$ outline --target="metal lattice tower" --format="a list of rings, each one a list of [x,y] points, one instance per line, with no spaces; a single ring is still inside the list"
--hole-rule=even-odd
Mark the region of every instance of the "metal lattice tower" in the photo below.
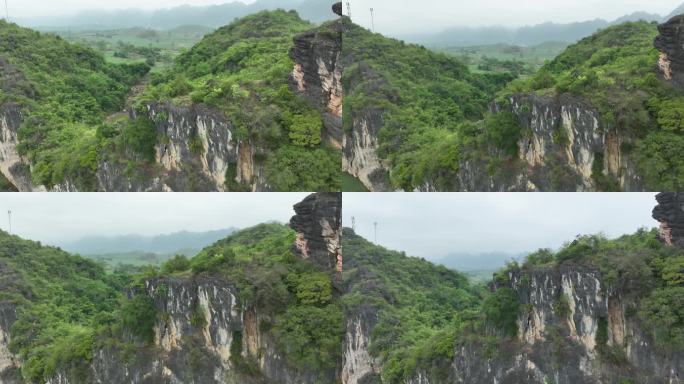
[[[351,20],[351,5],[349,1],[346,3],[347,11],[347,15]]]
[[[10,21],[9,17],[8,6],[8,0],[5,0],[6,19],[7,23],[8,22]]]
[[[12,229],[11,216],[12,213],[11,210],[8,210],[8,217],[9,231],[10,235],[12,233]]]
[[[355,233],[356,227],[356,221],[354,216],[353,215],[351,219],[352,223],[352,229]]]
[[[377,244],[377,231],[378,223],[376,222],[374,222],[374,230],[375,244]]]
[[[375,32],[374,23],[374,8],[370,8],[371,18],[371,23],[372,29],[371,29],[373,33]]]

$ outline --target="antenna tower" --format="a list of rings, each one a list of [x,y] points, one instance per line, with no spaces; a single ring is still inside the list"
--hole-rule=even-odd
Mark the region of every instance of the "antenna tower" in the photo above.
[[[5,2],[6,17],[6,21],[8,22],[10,21],[9,17],[8,6],[8,0],[3,1]]]
[[[12,214],[11,210],[8,210],[8,216],[9,230],[10,235],[12,232],[11,213]]]
[[[349,1],[346,3],[347,11],[347,15],[351,20],[351,5]]]
[[[374,23],[374,8],[370,8],[371,18],[371,23],[372,29],[371,29],[373,33],[375,32]]]
[[[356,227],[356,221],[354,216],[353,215],[351,219],[352,223],[352,229],[355,233]]]
[[[377,245],[377,231],[378,223],[376,222],[374,222],[374,232],[375,242]]]

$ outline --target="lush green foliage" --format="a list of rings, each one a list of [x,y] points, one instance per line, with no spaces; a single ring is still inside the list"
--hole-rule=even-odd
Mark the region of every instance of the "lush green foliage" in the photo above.
[[[344,281],[351,291],[343,299],[348,313],[355,313],[370,305],[379,310],[379,322],[373,331],[371,353],[380,358],[383,364],[382,373],[384,382],[397,383],[409,378],[422,363],[429,362],[436,357],[450,357],[459,331],[473,318],[477,318],[477,309],[483,293],[478,288],[470,286],[466,277],[459,273],[418,258],[413,258],[374,245],[346,229],[343,234],[343,244],[345,263]]]
[[[517,319],[520,308],[519,300],[516,293],[511,288],[503,287],[498,289],[484,300],[483,306],[487,321],[495,327],[503,332],[506,336],[513,337],[517,336]]]
[[[295,12],[275,11],[263,12],[245,17],[208,35],[190,50],[177,58],[173,67],[163,73],[153,76],[153,86],[147,89],[141,100],[159,100],[174,99],[176,103],[201,102],[223,111],[235,127],[234,141],[248,140],[262,149],[258,159],[264,166],[264,174],[275,190],[339,191],[340,153],[322,141],[323,120],[321,114],[302,97],[290,90],[289,79],[294,64],[289,55],[296,34],[313,29],[313,25],[300,19]],[[327,27],[323,25],[320,33],[325,33]]]
[[[201,251],[189,264],[194,273],[206,272],[222,275],[238,288],[241,303],[257,306],[262,314],[272,316],[272,321],[260,325],[272,330],[279,348],[294,367],[314,369],[323,374],[335,369],[341,353],[340,347],[344,330],[343,312],[333,293],[332,280],[329,272],[320,271],[312,264],[296,257],[291,250],[295,237],[294,231],[287,226],[276,224],[264,224],[237,233]]]
[[[598,268],[602,274],[602,280],[608,290],[618,290],[633,303],[635,307],[628,309],[638,314],[643,326],[652,334],[658,346],[668,349],[684,348],[684,314],[682,296],[684,292],[684,254],[674,247],[667,246],[656,240],[656,231],[641,230],[632,235],[627,235],[614,240],[609,240],[602,236],[580,236],[573,241],[566,244],[558,251],[554,253],[544,249],[527,258],[524,268],[550,267],[557,263],[575,263],[588,264]]]
[[[345,92],[344,124],[347,131],[351,129],[352,121],[361,117],[369,109],[383,112],[383,127],[379,133],[379,155],[390,162],[392,184],[396,187],[411,190],[424,184],[426,180],[446,189],[453,188],[451,175],[458,170],[462,154],[461,147],[469,141],[472,134],[470,125],[462,126],[465,121],[482,119],[496,91],[515,77],[509,73],[489,74],[474,74],[464,65],[457,60],[444,54],[434,53],[421,46],[411,45],[375,34],[350,23],[344,38],[343,55],[345,62],[343,81]]]
[[[114,321],[113,315],[124,287],[129,281],[127,277],[117,274],[106,274],[103,268],[91,261],[68,254],[56,248],[44,247],[37,243],[23,240],[0,231],[0,265],[5,266],[0,277],[2,286],[0,293],[1,300],[16,303],[18,317],[11,330],[11,350],[22,358],[22,375],[28,382],[41,382],[51,377],[58,368],[67,371],[79,378],[83,373],[85,363],[91,359],[95,336],[101,327]]]
[[[684,184],[684,164],[676,152],[683,148],[684,134],[682,130],[682,118],[684,114],[684,100],[678,92],[656,77],[653,68],[659,55],[652,43],[658,32],[655,24],[643,22],[623,24],[605,29],[567,48],[564,52],[544,66],[533,78],[516,82],[510,85],[506,92],[520,92],[537,91],[543,93],[569,93],[580,96],[598,109],[602,116],[601,122],[605,131],[616,130],[621,137],[633,138],[633,142],[623,146],[622,150],[631,155],[649,190],[680,190]],[[600,190],[616,190],[614,181],[603,178],[601,172],[594,172],[594,180]]]
[[[5,99],[18,102],[24,107],[24,122],[19,132],[20,152],[28,156],[33,165],[33,178],[36,183],[50,186],[61,183],[68,178],[82,189],[93,189],[100,146],[96,131],[107,115],[121,110],[130,86],[149,70],[146,64],[116,65],[107,63],[102,56],[91,49],[71,44],[55,36],[42,34],[0,21],[0,53],[12,67],[22,74],[9,85],[5,85]]]

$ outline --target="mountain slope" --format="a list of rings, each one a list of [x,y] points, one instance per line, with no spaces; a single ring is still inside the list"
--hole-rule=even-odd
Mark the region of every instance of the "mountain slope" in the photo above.
[[[210,34],[187,53],[176,59],[174,66],[162,74],[140,78],[149,69],[145,65],[117,66],[105,63],[103,58],[92,50],[69,44],[58,38],[2,23],[3,44],[0,48],[0,77],[4,85],[0,105],[1,137],[0,170],[15,188],[22,191],[38,190],[99,191],[204,191],[339,190],[339,134],[341,99],[338,95],[339,69],[336,64],[341,41],[337,23],[331,22],[318,27],[301,20],[295,12],[273,11],[248,16]]]
[[[356,309],[354,348],[346,344],[346,363],[353,362],[345,383],[549,383],[676,383],[684,367],[684,316],[681,295],[684,254],[682,249],[670,246],[681,242],[682,196],[663,194],[657,197],[661,204],[653,213],[663,223],[658,242],[655,231],[642,230],[610,241],[601,236],[580,236],[557,251],[541,250],[528,256],[523,264],[513,263],[496,275],[486,290],[469,287],[460,274],[375,246],[346,229],[343,234],[348,306]]]
[[[0,231],[0,284],[2,288],[0,298],[1,318],[0,333],[3,337],[0,346],[0,376],[3,382],[43,382],[51,378],[57,370],[61,369],[81,378],[86,368],[85,360],[92,358],[92,351],[96,344],[95,336],[103,323],[110,323],[114,321],[115,312],[124,287],[128,282],[125,276],[106,274],[103,268],[91,261],[68,254],[56,248],[45,247],[38,243],[27,241]]]
[[[353,345],[346,343],[345,364],[343,368],[343,383],[401,383],[436,356],[450,353],[451,345],[458,330],[466,324],[467,320],[475,316],[483,294],[478,287],[470,285],[466,276],[441,266],[434,265],[422,259],[409,257],[402,253],[388,250],[373,244],[362,238],[349,229],[345,229],[342,236],[345,264],[344,280],[346,293],[343,299],[348,316],[352,319],[352,329],[356,332]]]
[[[159,269],[149,268],[139,275],[106,274],[102,268],[91,261],[0,232],[0,366],[0,378],[6,383],[35,382],[58,383],[111,382],[282,383],[333,383],[341,357],[341,346],[344,335],[344,316],[334,284],[338,272],[318,263],[316,256],[339,258],[334,244],[339,245],[341,204],[341,194],[314,194],[297,205],[291,227],[279,224],[264,224],[240,231],[207,247],[192,259],[177,256]]]
[[[109,64],[99,55],[89,49],[70,44],[57,37],[42,34],[1,21],[0,26],[0,121],[2,153],[0,157],[0,170],[17,189],[28,190],[33,183],[50,187],[63,184],[66,178],[72,184],[84,189],[93,188],[96,183],[93,170],[97,168],[96,142],[98,141],[97,128],[106,115],[121,109],[129,89],[148,69],[145,65],[126,66]],[[29,173],[29,162],[32,168]]]
[[[679,112],[684,106],[683,100],[677,91],[657,78],[653,70],[659,54],[652,44],[658,32],[654,24],[640,23],[626,23],[600,32],[572,46],[547,65],[530,81],[512,84],[504,94],[504,101],[497,106],[502,110],[511,112],[516,116],[521,127],[529,126],[530,116],[520,109],[525,105],[532,109],[532,116],[544,102],[579,105],[578,120],[565,122],[570,128],[567,134],[558,131],[555,146],[533,136],[519,141],[520,155],[531,166],[540,165],[536,159],[540,154],[557,152],[562,162],[571,165],[556,184],[572,190],[572,178],[578,178],[586,188],[597,190],[661,190],[678,189],[684,180],[676,152],[682,141],[678,118]],[[586,119],[594,119],[595,123],[587,123]],[[586,136],[578,138],[577,131]],[[585,140],[583,144],[577,145],[579,140]],[[562,152],[574,155],[565,157]]]
[[[361,179],[368,189],[375,191],[401,189],[411,190],[422,187],[425,180],[443,171],[447,172],[457,166],[455,156],[459,139],[455,129],[458,125],[482,116],[495,92],[513,77],[507,74],[475,75],[457,60],[443,54],[433,53],[425,48],[382,37],[353,24],[346,17],[342,61],[344,67],[343,82],[345,98],[343,157],[343,170]]]
[[[504,87],[501,81],[492,83],[456,68],[463,68],[456,60],[445,61],[426,51],[417,51],[417,57],[409,56],[399,42],[375,36],[375,47],[384,44],[384,57],[397,54],[394,65],[386,64],[381,72],[359,60],[365,71],[350,72],[353,67],[348,65],[344,84],[348,102],[345,137],[344,163],[346,171],[359,178],[371,190],[472,191],[516,191],[677,190],[683,181],[680,160],[682,99],[678,90],[668,83],[668,78],[677,79],[680,60],[676,36],[670,36],[669,51],[661,55],[661,68],[670,68],[660,79],[654,68],[660,55],[653,42],[659,31],[653,23],[626,23],[605,29],[569,47],[532,77],[514,81]],[[455,84],[459,81],[480,82],[480,94],[454,94],[437,86],[423,87],[439,76],[447,77],[439,84]],[[366,31],[353,37],[360,45],[373,40]],[[417,91],[402,95],[393,81],[398,78],[405,80],[400,89]],[[676,31],[676,18],[673,27],[660,27],[664,31]],[[424,77],[405,76],[407,69]],[[358,97],[365,109],[354,109]],[[353,45],[344,56],[355,57]],[[478,106],[470,114],[461,112],[472,106]],[[393,110],[397,106],[408,114],[401,115]],[[388,174],[384,179],[370,175]],[[430,110],[431,105],[439,106],[436,111]]]

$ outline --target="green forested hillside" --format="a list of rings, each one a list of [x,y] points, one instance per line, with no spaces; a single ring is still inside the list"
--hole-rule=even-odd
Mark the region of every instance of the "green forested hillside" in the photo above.
[[[411,377],[419,367],[431,366],[434,361],[453,356],[454,342],[464,330],[480,320],[480,306],[487,291],[481,286],[471,285],[465,275],[419,258],[408,257],[403,253],[388,250],[367,241],[346,228],[343,234],[343,244],[345,263],[344,281],[348,292],[343,300],[347,311],[355,312],[359,306],[374,306],[379,312],[379,321],[372,334],[371,354],[381,359],[383,383],[399,383]]]
[[[410,190],[422,184],[426,177],[435,177],[459,169],[459,149],[462,145],[463,132],[471,129],[466,122],[481,120],[495,93],[514,77],[510,73],[488,74],[474,74],[458,60],[445,54],[435,53],[423,47],[404,43],[375,34],[352,23],[347,19],[343,50],[344,69],[343,82],[345,93],[344,123],[346,132],[350,132],[353,120],[367,108],[374,108],[383,111],[384,126],[379,135],[379,157],[389,160],[393,186]]]
[[[238,287],[240,303],[248,303],[258,308],[262,314],[271,316],[272,322],[263,326],[274,335],[279,349],[287,356],[288,364],[297,369],[305,368],[324,373],[335,369],[342,352],[340,348],[344,331],[344,319],[338,296],[334,291],[330,274],[299,258],[291,251],[295,238],[295,232],[287,226],[278,224],[264,224],[237,233],[205,249],[181,268],[172,267],[178,260],[170,262],[162,268],[162,272],[184,273],[204,273],[219,274]]]
[[[601,112],[604,130],[616,129],[621,136],[636,137],[635,143],[620,148],[632,157],[649,190],[680,190],[684,184],[684,164],[679,154],[684,146],[684,97],[673,88],[658,79],[654,69],[659,53],[654,47],[653,42],[658,33],[655,23],[635,22],[607,28],[569,47],[561,54],[542,68],[533,78],[512,83],[504,93],[517,92],[534,92],[542,94],[568,93],[582,97]]]
[[[152,85],[140,99],[144,101],[172,100],[177,103],[204,103],[223,111],[236,127],[235,141],[248,139],[264,149],[261,154],[266,176],[276,190],[331,191],[339,190],[340,153],[322,141],[323,120],[320,112],[309,105],[305,99],[289,89],[289,77],[294,65],[289,55],[295,35],[314,28],[314,24],[301,20],[295,11],[265,11],[241,19],[208,35],[188,52],[179,56],[170,70],[153,77]],[[321,27],[336,36],[330,23]]]
[[[684,146],[684,96],[660,79],[654,69],[659,57],[653,43],[658,32],[656,23],[630,22],[603,29],[571,46],[531,75],[515,79],[511,73],[525,73],[514,64],[492,60],[488,65],[498,74],[471,73],[459,60],[374,34],[355,25],[349,25],[344,49],[347,66],[343,80],[345,88],[345,126],[348,134],[355,119],[362,118],[364,109],[373,108],[382,112],[382,126],[378,134],[380,158],[388,161],[392,187],[407,190],[419,188],[428,181],[438,190],[454,190],[460,166],[487,163],[486,171],[491,177],[515,175],[528,165],[519,163],[517,142],[527,133],[519,126],[516,116],[507,111],[506,96],[522,93],[553,97],[566,93],[601,112],[601,125],[605,132],[616,132],[623,144],[619,152],[631,162],[627,166],[642,179],[646,190],[679,190],[684,183],[684,164],[678,154]],[[598,190],[619,189],[618,181],[604,175],[600,152],[592,182]],[[563,179],[562,171],[550,153],[546,162],[554,179]],[[503,110],[493,116],[487,107],[495,99]],[[563,137],[558,136],[553,142],[563,143]]]
[[[23,107],[23,123],[19,133],[19,151],[28,157],[34,184],[50,187],[68,182],[80,191],[98,189],[96,174],[102,163],[123,164],[125,176],[132,180],[136,177],[152,178],[158,170],[155,166],[155,145],[169,139],[156,134],[155,123],[142,113],[132,122],[122,110],[131,106],[145,113],[144,103],[172,101],[178,105],[202,103],[224,113],[235,128],[234,144],[247,139],[255,148],[254,161],[263,167],[263,177],[271,190],[339,191],[340,153],[322,140],[323,120],[321,112],[310,106],[305,99],[289,90],[289,79],[295,63],[289,56],[295,35],[317,27],[304,21],[293,11],[265,11],[236,21],[209,35],[163,70],[159,69],[151,74],[151,85],[146,76],[152,64],[159,59],[157,51],[120,45],[120,50],[146,58],[134,64],[113,64],[91,48],[69,43],[57,36],[37,32],[4,22],[0,23],[0,104],[15,102]],[[249,185],[236,185],[234,168],[226,176],[228,190],[247,190]],[[194,155],[203,153],[199,140],[188,143]],[[329,31],[335,38],[331,23],[320,27],[322,35]]]
[[[130,87],[150,69],[146,64],[118,65],[107,63],[101,55],[88,48],[71,44],[58,37],[33,31],[0,20],[0,74],[3,81],[0,87],[0,103],[15,102],[21,105],[24,112],[24,123],[19,131],[20,153],[27,155],[33,165],[33,178],[36,183],[50,186],[63,182],[67,177],[82,189],[94,189],[94,174],[99,156],[100,140],[97,129],[108,114],[121,110]]]
[[[607,239],[602,235],[579,236],[574,240],[565,244],[561,249],[555,252],[545,249],[540,250],[530,255],[521,266],[512,263],[497,279],[507,279],[505,272],[519,270],[525,271],[540,268],[553,268],[562,265],[586,265],[599,269],[607,291],[621,291],[624,298],[632,301],[633,305],[629,309],[642,323],[660,349],[672,351],[681,351],[684,347],[684,253],[676,248],[662,243],[656,239],[657,230],[641,230],[631,235],[626,235],[614,240]]]
[[[100,265],[80,257],[70,255],[56,248],[45,247],[38,243],[24,240],[0,231],[0,302],[17,305],[17,319],[12,328],[10,349],[21,358],[21,373],[26,382],[43,382],[52,377],[57,368],[80,375],[85,370],[87,361],[91,360],[97,336],[107,324],[115,323],[117,309],[122,298],[124,288],[129,282],[129,277],[117,273],[107,274]]]
[[[145,279],[173,276],[186,277],[199,274],[221,277],[238,288],[240,305],[250,305],[260,310],[262,332],[272,333],[280,351],[287,357],[287,364],[296,369],[306,369],[324,374],[334,371],[340,359],[344,326],[343,311],[333,287],[331,275],[294,255],[291,248],[296,234],[288,226],[277,224],[263,224],[234,234],[205,249],[191,259],[181,256],[171,259],[160,268],[150,266],[132,275],[116,270],[107,274],[102,266],[92,261],[49,247],[0,232],[0,303],[16,304],[18,317],[11,330],[11,350],[21,358],[21,374],[26,382],[43,382],[59,371],[84,379],[95,349],[104,346],[115,346],[123,355],[148,350],[152,342],[153,326],[162,314],[155,311],[150,298],[143,294],[126,298],[125,292],[130,289],[136,290]],[[253,366],[244,361],[244,373],[254,375]]]

